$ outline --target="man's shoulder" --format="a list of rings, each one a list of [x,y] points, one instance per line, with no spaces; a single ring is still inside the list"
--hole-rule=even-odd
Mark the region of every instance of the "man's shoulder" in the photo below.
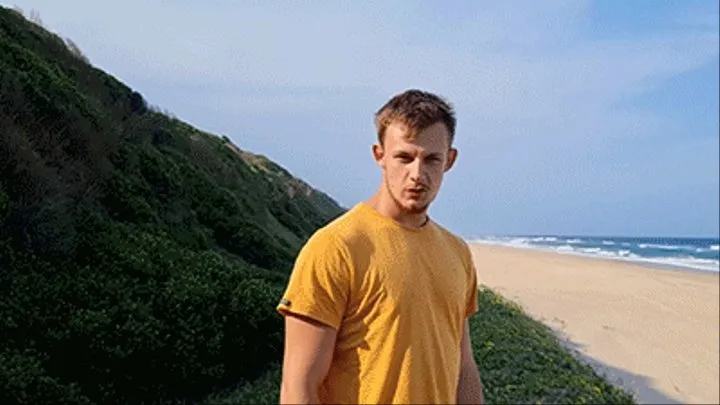
[[[358,206],[356,205],[319,228],[311,235],[305,245],[306,247],[320,245],[346,248],[352,243],[350,243],[358,233],[362,233],[365,227],[361,217]]]
[[[445,247],[449,247],[450,253],[456,255],[461,259],[470,275],[474,274],[474,261],[470,243],[465,238],[454,232],[450,231],[450,230],[435,223],[434,224],[444,243],[442,243]]]
[[[468,247],[466,240],[458,234],[450,230],[439,223],[435,222],[434,225],[437,230],[439,234],[444,240],[448,241],[458,248],[463,250]]]

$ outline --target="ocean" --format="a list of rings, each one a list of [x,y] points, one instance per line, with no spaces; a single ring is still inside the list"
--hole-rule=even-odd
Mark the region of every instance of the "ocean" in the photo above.
[[[492,236],[488,237],[472,238],[468,242],[491,244],[534,249],[562,253],[657,265],[668,267],[715,272],[720,272],[720,238],[688,238],[604,237],[572,236]]]

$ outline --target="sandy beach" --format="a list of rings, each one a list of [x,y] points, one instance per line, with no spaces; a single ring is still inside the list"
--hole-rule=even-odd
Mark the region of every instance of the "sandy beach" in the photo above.
[[[519,304],[531,315],[557,330],[569,345],[610,378],[636,394],[640,403],[720,403],[720,279],[717,274],[650,268],[623,262],[479,244],[471,244],[480,282]]]

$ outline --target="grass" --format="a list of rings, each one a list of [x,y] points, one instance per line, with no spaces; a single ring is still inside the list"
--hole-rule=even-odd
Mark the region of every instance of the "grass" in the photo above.
[[[527,315],[520,307],[487,288],[481,288],[478,299],[480,310],[470,321],[475,359],[478,364],[483,382],[486,404],[636,404],[634,397],[613,385],[587,365],[570,354],[562,345],[551,329]],[[264,375],[252,383],[246,384],[229,391],[215,394],[207,398],[207,404],[259,404],[278,403],[281,369],[279,364],[273,364]]]

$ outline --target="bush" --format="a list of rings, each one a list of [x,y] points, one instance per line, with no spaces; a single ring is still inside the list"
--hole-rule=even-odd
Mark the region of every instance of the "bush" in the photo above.
[[[89,399],[80,393],[80,388],[75,384],[62,384],[55,378],[47,376],[46,370],[42,368],[42,362],[38,353],[32,350],[18,351],[20,350],[6,348],[0,352],[0,403],[17,403],[50,404],[58,403],[71,404],[90,404]]]
[[[92,252],[85,267],[61,271],[38,259],[19,257],[11,265],[13,283],[0,308],[3,314],[3,335],[16,363],[21,361],[33,366],[31,375],[47,376],[55,389],[67,390],[68,395],[83,395],[95,402],[135,401],[161,398],[200,397],[217,386],[255,378],[268,362],[276,361],[281,348],[280,317],[273,313],[281,287],[256,277],[250,268],[230,261],[213,251],[197,253],[181,249],[169,239],[138,231],[131,227],[117,227],[98,231],[81,246],[87,252]],[[28,375],[0,374],[0,386],[12,387],[12,400],[19,401],[30,393],[19,389],[28,386]],[[32,336],[32,346],[42,350],[42,359],[16,353],[28,344],[25,336]]]

